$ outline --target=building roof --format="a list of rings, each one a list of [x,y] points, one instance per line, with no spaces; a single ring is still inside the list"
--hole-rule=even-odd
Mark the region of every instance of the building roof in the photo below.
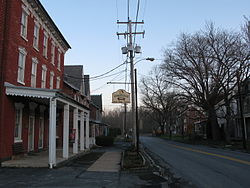
[[[64,80],[72,86],[80,91],[81,89],[81,88],[83,81],[83,66],[81,65],[65,65],[64,68]]]
[[[34,9],[40,16],[42,20],[45,20],[45,22],[49,29],[50,29],[54,32],[52,32],[56,37],[57,39],[64,48],[66,50],[70,48],[72,48],[71,47],[66,40],[54,22],[47,12],[45,8],[43,6],[39,0],[27,0],[27,1]]]
[[[100,108],[102,111],[102,95],[91,95],[91,100],[93,103],[94,104]]]

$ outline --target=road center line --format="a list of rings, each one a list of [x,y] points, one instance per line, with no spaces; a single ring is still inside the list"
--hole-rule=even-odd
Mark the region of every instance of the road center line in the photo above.
[[[168,145],[178,148],[183,149],[188,151],[192,151],[194,152],[203,154],[213,156],[220,158],[221,158],[233,161],[244,164],[249,165],[250,165],[250,162],[248,161],[246,161],[235,158],[223,155],[212,153],[199,150],[185,147],[172,144],[168,144]]]

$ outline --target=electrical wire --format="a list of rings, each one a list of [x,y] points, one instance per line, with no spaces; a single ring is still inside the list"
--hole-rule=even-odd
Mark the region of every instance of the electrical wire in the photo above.
[[[97,88],[91,91],[92,92],[94,92],[108,86],[108,84],[106,83]],[[115,77],[110,80],[111,81],[112,81],[117,78],[117,76]],[[117,81],[124,79],[124,77],[122,77],[122,78]],[[119,76],[122,74],[117,75]],[[124,72],[124,71],[125,70],[121,71]]]
[[[94,81],[106,78],[117,75],[119,75],[125,71],[123,70],[121,71],[120,71],[111,75],[106,76],[99,78],[92,79],[91,81]]]
[[[127,3],[127,8],[128,20],[130,20],[130,0],[128,0]]]
[[[136,17],[135,30],[135,34],[137,30],[137,25],[139,12],[140,8],[140,0],[137,1],[137,6]],[[135,43],[136,35],[134,35],[134,45]]]
[[[117,69],[123,65],[127,63],[127,61],[124,62],[116,67],[100,75],[92,77],[89,78],[89,80],[97,79],[98,78],[102,79],[103,77],[104,76],[112,72]],[[82,80],[85,78],[72,76],[70,75],[64,74],[64,76],[69,77],[76,79],[80,79]]]

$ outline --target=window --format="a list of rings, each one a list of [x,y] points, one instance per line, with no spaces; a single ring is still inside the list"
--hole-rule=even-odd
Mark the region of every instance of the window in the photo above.
[[[36,82],[37,70],[37,66],[38,62],[37,58],[32,58],[32,63],[31,78],[31,87],[36,87]]]
[[[48,42],[48,37],[47,33],[44,32],[44,36],[43,45],[43,56],[47,58],[47,54]]]
[[[58,70],[60,70],[61,66],[61,53],[62,52],[58,51],[58,68],[57,66]]]
[[[46,78],[47,70],[46,65],[43,65],[42,68],[42,77],[41,84],[41,88],[45,88],[46,86]]]
[[[15,122],[14,137],[14,141],[17,142],[21,142],[22,140],[22,110],[24,106],[22,103],[15,103]]]
[[[54,66],[55,62],[54,64],[55,54],[55,46],[54,42],[52,42],[51,53],[51,62]]]
[[[54,77],[54,72],[52,72],[54,71],[50,72],[50,89],[53,89]]]
[[[59,76],[58,75],[56,85],[56,89],[60,89],[60,84],[61,80]]]
[[[19,47],[19,51],[18,66],[18,72],[17,81],[22,84],[24,84],[24,78],[25,66],[25,62],[27,53],[25,49],[21,47]]]
[[[40,27],[38,23],[35,23],[34,28],[34,34],[33,43],[33,47],[38,50],[39,38],[39,31]]]
[[[21,17],[21,33],[20,33],[23,38],[27,40],[27,31],[28,17],[28,12],[23,8],[22,14]]]

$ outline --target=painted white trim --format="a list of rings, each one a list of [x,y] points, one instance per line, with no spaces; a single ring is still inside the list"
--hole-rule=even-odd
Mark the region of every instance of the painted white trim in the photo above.
[[[80,115],[80,150],[82,151],[85,149],[84,144],[85,146],[84,140],[85,142],[84,134],[85,130],[84,119],[84,112],[81,112]]]
[[[38,98],[51,98],[56,96],[56,93],[57,92],[46,89],[38,89],[23,87],[19,87],[8,84],[10,83],[5,82],[6,91],[6,95],[15,96],[33,97]]]
[[[76,154],[78,153],[78,108],[75,108],[73,111],[73,129],[75,129],[75,140],[73,144],[73,153]]]
[[[88,112],[85,116],[86,126],[86,134],[85,132],[86,138],[86,147],[88,150],[90,146],[89,137],[89,114]]]
[[[56,98],[50,98],[50,105],[49,122],[49,167],[52,168],[55,166],[56,166],[56,105]]]
[[[35,57],[32,58],[31,74],[31,87],[35,87],[34,88],[36,87],[37,77],[37,69],[38,59]]]
[[[63,158],[66,158],[66,160],[69,156],[69,104],[65,104],[64,107],[64,114],[63,129]]]
[[[41,88],[46,88],[46,83],[47,73],[47,69],[46,65],[42,65],[42,73],[41,84]]]
[[[56,82],[56,89],[60,89],[60,86],[61,80],[60,76],[58,76]]]
[[[53,71],[51,71],[50,74],[50,84],[49,82],[50,86],[50,89],[53,89],[54,85],[54,75],[55,75]]]
[[[26,6],[22,5],[21,19],[20,24],[21,28],[20,26],[20,36],[27,41],[28,41],[27,37],[28,33],[27,34],[28,30],[28,18],[30,13],[29,12]]]
[[[37,20],[34,20],[34,25],[33,40],[33,47],[38,51],[39,51],[38,46],[39,48],[39,40],[40,26]],[[34,29],[38,28],[37,29],[37,30]],[[37,32],[38,33],[35,32],[36,30]],[[36,38],[36,42],[35,40]]]
[[[48,46],[49,36],[47,32],[45,31],[44,30],[43,43],[43,50],[42,48],[43,52],[43,56],[46,58],[48,58]]]

